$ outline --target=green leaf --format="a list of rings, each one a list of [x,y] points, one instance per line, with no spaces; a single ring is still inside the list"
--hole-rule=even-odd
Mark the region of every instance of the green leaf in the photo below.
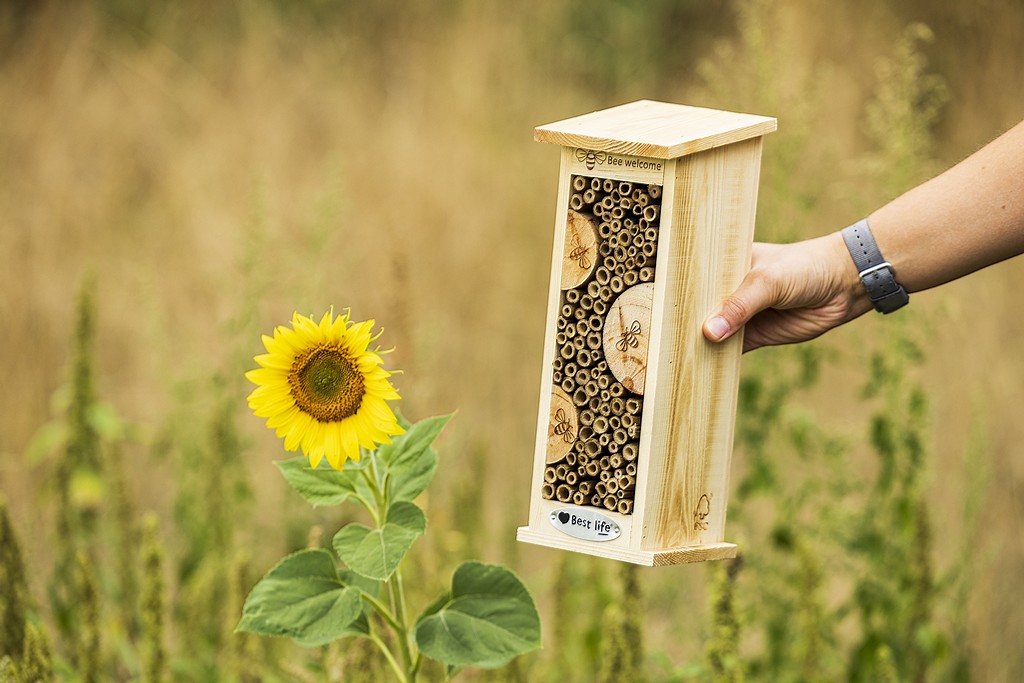
[[[438,456],[431,446],[433,442],[454,415],[450,415],[428,418],[408,427],[405,433],[393,439],[391,444],[381,446],[378,452],[378,456],[387,473],[388,481],[388,494],[391,500],[412,500],[422,492],[430,482],[436,472]]]
[[[414,541],[426,530],[426,518],[421,509],[409,501],[398,501],[389,508],[384,525],[378,529],[371,529],[359,523],[348,524],[336,534],[333,541],[336,552],[352,571],[370,579],[387,580],[394,572]]]
[[[287,482],[310,503],[315,506],[339,505],[357,493],[366,499],[370,494],[360,473],[361,465],[349,460],[341,471],[322,467],[312,468],[305,457],[297,457],[288,460],[276,462]]]
[[[341,580],[331,554],[325,550],[303,550],[286,557],[273,568],[254,587],[247,598],[237,630],[275,636],[288,636],[305,645],[321,645],[346,635],[351,635],[356,621],[363,615],[361,592],[358,587],[347,585]]]
[[[453,575],[451,591],[429,607],[415,624],[414,637],[423,654],[451,666],[474,665],[494,666],[540,646],[540,620],[534,603],[526,588],[512,572],[504,567],[468,561],[460,566]]]

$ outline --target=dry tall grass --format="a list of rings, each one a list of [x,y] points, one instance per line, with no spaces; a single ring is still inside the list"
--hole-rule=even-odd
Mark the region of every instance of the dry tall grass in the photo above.
[[[517,555],[520,569],[539,592],[556,559],[550,552],[512,546],[515,523],[525,520],[538,384],[557,163],[554,149],[531,142],[532,126],[640,97],[749,110],[779,117],[780,132],[766,143],[759,236],[795,238],[832,231],[906,188],[858,185],[867,139],[863,125],[865,103],[877,87],[874,65],[913,19],[927,22],[937,37],[926,53],[952,94],[937,128],[937,155],[946,166],[1016,122],[1024,111],[1018,37],[1024,29],[1024,10],[1011,0],[977,3],[785,2],[758,16],[760,60],[744,62],[735,7],[661,1],[633,8],[613,2],[439,3],[417,0],[333,7],[326,3],[179,3],[163,8],[112,1],[0,10],[0,403],[0,483],[23,539],[37,597],[51,565],[49,499],[41,494],[49,468],[25,457],[33,436],[51,415],[52,396],[66,379],[75,294],[87,273],[97,278],[99,390],[150,441],[184,391],[200,409],[215,373],[227,377],[251,446],[247,456],[265,544],[253,550],[255,568],[286,549],[273,514],[284,494],[271,460],[281,457],[280,444],[253,419],[245,420],[241,373],[265,332],[297,310],[313,314],[333,304],[385,325],[384,344],[394,344],[405,413],[417,417],[458,408],[431,505],[432,528],[444,550],[457,554],[475,542],[484,556]],[[973,434],[982,429],[985,486],[969,632],[979,681],[1023,678],[1024,462],[1019,406],[1024,402],[1024,321],[1016,314],[1024,267],[1018,260],[913,300],[930,322],[924,383],[934,405],[931,502],[940,559],[953,554],[965,489],[963,453]],[[862,321],[819,342],[836,353],[819,388],[801,399],[813,419],[856,440],[867,411],[854,388],[862,382],[856,346],[866,333],[884,333],[880,321]],[[692,616],[706,576],[690,567],[641,575],[661,629],[650,629],[650,646],[677,661],[700,659],[702,633]],[[169,517],[174,492],[172,464],[135,445],[131,471],[135,497]],[[472,471],[486,515],[445,504],[467,485]],[[470,515],[481,519],[475,540],[462,532]]]

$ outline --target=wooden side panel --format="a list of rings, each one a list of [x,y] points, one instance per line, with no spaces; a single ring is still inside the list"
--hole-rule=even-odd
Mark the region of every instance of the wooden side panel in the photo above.
[[[703,319],[738,285],[749,268],[757,194],[762,138],[755,138],[678,159],[666,177],[665,215],[657,268],[659,281],[655,295],[654,316],[661,323],[652,348],[648,379],[649,391],[643,421],[650,445],[646,468],[642,468],[637,485],[643,487],[643,500],[637,502],[640,548],[658,550],[698,544],[715,544],[723,540],[742,341],[739,335],[718,346],[704,340],[701,330]]]
[[[555,352],[555,333],[560,297],[561,266],[564,256],[565,238],[570,188],[570,174],[571,150],[562,148],[559,185],[556,203],[554,234],[543,362],[541,375],[539,405],[531,491],[530,526],[536,528],[543,522],[541,510],[541,490],[545,465],[552,396],[552,363]]]

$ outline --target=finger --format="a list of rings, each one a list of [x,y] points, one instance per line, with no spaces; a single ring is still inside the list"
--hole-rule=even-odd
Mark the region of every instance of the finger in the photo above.
[[[768,308],[774,303],[776,289],[763,270],[751,270],[734,293],[725,299],[717,310],[705,320],[703,327],[704,337],[713,342],[720,342],[732,336],[756,314]]]

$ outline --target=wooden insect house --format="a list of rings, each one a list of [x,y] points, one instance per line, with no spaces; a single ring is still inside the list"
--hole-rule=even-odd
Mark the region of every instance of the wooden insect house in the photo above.
[[[777,129],[773,118],[649,101],[640,101],[538,127],[534,139],[562,146],[538,428],[534,458],[529,525],[518,530],[518,540],[651,566],[735,557],[736,546],[723,540],[742,341],[739,335],[720,345],[707,342],[701,333],[703,319],[738,285],[749,268],[763,135]]]

